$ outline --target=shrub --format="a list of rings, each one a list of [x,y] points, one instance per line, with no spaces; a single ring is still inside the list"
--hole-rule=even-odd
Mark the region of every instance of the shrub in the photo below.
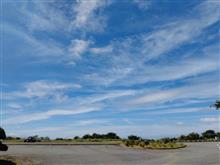
[[[56,138],[55,140],[59,141],[63,141],[65,139],[61,138]]]
[[[214,130],[208,130],[204,132],[203,131],[202,135],[205,139],[214,138],[215,138],[216,134]]]
[[[91,139],[93,137],[91,135],[87,134],[82,137],[84,139]]]
[[[6,135],[4,129],[0,127],[0,139],[6,139]]]
[[[200,137],[201,136],[197,133],[191,132],[193,133],[188,134],[187,136],[187,140],[198,140]]]
[[[74,139],[76,140],[81,138],[79,136],[75,136]]]
[[[140,140],[141,138],[137,136],[133,135],[128,136],[128,139],[131,140]]]

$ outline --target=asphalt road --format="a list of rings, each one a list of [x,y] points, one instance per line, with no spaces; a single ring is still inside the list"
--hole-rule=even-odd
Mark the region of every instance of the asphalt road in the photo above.
[[[220,149],[217,145],[219,143],[189,143],[187,147],[182,149],[172,150],[144,150],[125,148],[120,146],[108,145],[76,145],[68,146],[58,145],[60,146],[52,145],[45,146],[43,145],[9,145],[9,151],[5,153],[0,153],[0,155],[8,155],[22,157],[27,157],[39,162],[43,165],[220,165]]]

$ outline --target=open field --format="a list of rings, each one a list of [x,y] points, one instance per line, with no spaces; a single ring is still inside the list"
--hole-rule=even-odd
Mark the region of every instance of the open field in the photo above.
[[[217,145],[219,143],[187,143],[188,147],[180,149],[174,150],[142,150],[138,149],[126,148],[116,145],[44,145],[9,145],[9,151],[5,153],[0,153],[1,156],[8,155],[32,160],[43,165],[218,165],[220,162],[220,151]]]

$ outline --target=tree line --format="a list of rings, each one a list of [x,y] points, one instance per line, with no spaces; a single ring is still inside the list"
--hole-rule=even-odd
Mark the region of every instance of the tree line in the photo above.
[[[155,141],[155,139],[146,139],[136,135],[130,135],[126,138],[121,138],[120,136],[113,132],[110,132],[106,134],[97,134],[99,133],[87,134],[83,135],[82,137],[76,136],[72,138],[56,138],[55,140],[59,141],[63,141],[82,140],[131,140],[135,141],[142,140]],[[182,135],[178,137],[174,137],[172,138],[168,137],[159,139],[161,141],[167,143],[167,142],[186,141],[211,141],[216,140],[214,139],[220,140],[220,132],[216,132],[213,130],[206,130],[206,131],[200,134],[195,132],[190,133],[186,135]],[[19,137],[7,137],[6,140],[15,140],[20,141],[27,140],[24,142],[35,142],[46,141],[50,141],[52,140],[48,137],[40,137],[36,135],[35,136],[31,136],[27,138],[24,139]]]
[[[190,133],[187,135],[182,135],[178,137],[169,138],[169,137],[158,139],[161,141],[166,143],[167,142],[184,141],[201,141],[199,140],[203,141],[216,140],[214,139],[219,140],[220,140],[220,132],[216,132],[213,130],[206,130],[206,131],[200,134],[195,132]],[[147,139],[143,139],[140,137],[135,135],[131,135],[126,139],[131,140],[145,140]],[[150,141],[154,141],[154,139],[149,139]]]

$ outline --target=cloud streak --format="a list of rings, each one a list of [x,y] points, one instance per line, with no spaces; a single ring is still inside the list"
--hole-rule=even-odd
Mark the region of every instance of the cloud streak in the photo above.
[[[76,1],[78,2],[74,5],[73,6],[73,12],[75,15],[74,19],[70,24],[70,28],[73,29],[82,30],[86,31],[99,32],[103,31],[106,25],[106,17],[97,13],[97,9],[98,10],[105,7],[106,6],[111,2],[109,1],[103,0],[105,1],[98,0],[94,0],[92,1]]]
[[[18,116],[9,118],[2,122],[7,125],[16,124],[21,124],[36,121],[45,120],[50,118],[54,116],[63,116],[76,115],[85,113],[94,112],[100,110],[100,108],[98,107],[94,107],[90,106],[92,107],[82,107],[75,109],[58,109],[50,110],[45,112],[30,114]]]
[[[214,125],[216,111],[212,111],[207,109],[219,95],[217,91],[219,87],[218,81],[219,59],[218,31],[217,24],[219,18],[218,3],[211,1],[196,2],[192,4],[187,2],[178,6],[177,14],[173,16],[173,11],[167,11],[168,7],[173,7],[174,3],[161,3],[150,1],[145,2],[136,0],[126,3],[106,0],[80,1],[66,2],[38,2],[4,3],[4,18],[1,23],[4,47],[4,80],[7,86],[3,86],[3,92],[4,110],[6,127],[12,128],[16,125],[24,127],[44,125],[45,129],[35,129],[42,133],[62,130],[63,126],[57,126],[54,119],[58,119],[64,122],[68,126],[64,136],[73,134],[73,127],[82,127],[83,131],[78,129],[78,133],[88,133],[96,130],[101,131],[118,131],[124,134],[135,132],[140,133],[154,127],[156,131],[151,135],[160,136],[156,129],[163,131],[172,131],[184,127],[185,131],[191,130],[187,123],[194,123],[200,121],[204,128]],[[161,114],[172,119],[167,123],[162,122],[153,123],[149,116],[156,120]],[[194,115],[188,120],[180,117],[183,113],[187,116]],[[145,20],[139,28],[139,24]],[[159,9],[156,5],[161,5]],[[165,126],[159,129],[161,125]],[[186,6],[190,8],[186,10]]]
[[[81,88],[81,85],[72,83],[68,83],[52,81],[44,80],[40,80],[32,82],[31,82],[24,84],[23,89],[18,91],[10,92],[5,94],[5,98],[9,100],[17,99],[21,98],[19,99],[49,99],[49,98],[54,100],[57,102],[63,102],[61,101],[68,97],[65,94],[65,92],[72,89],[73,91],[74,89],[76,90]]]

